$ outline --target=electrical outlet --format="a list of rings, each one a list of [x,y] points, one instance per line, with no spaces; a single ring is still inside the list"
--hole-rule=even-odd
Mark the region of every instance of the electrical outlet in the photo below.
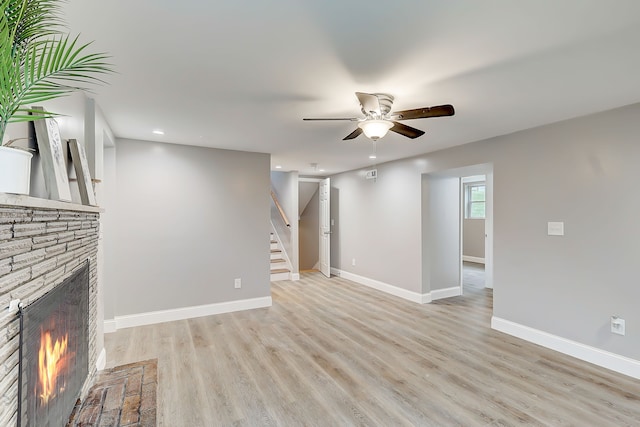
[[[354,257],[352,260],[352,266],[355,266],[356,264],[356,260]]]
[[[621,335],[625,336],[625,320],[616,316],[612,316],[611,319],[611,332],[615,334]]]
[[[236,289],[242,288],[241,287],[241,280],[240,278],[236,278],[234,282],[234,285]]]

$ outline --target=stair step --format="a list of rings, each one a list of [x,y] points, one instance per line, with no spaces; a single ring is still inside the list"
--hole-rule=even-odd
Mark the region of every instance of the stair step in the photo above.
[[[282,249],[280,246],[280,244],[273,233],[270,233],[270,259],[271,267],[270,271],[271,281],[290,280],[290,271],[287,262],[284,258]]]

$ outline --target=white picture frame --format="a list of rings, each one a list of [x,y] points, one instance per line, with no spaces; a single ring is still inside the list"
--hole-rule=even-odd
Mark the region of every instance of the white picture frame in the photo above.
[[[65,153],[62,143],[57,122],[51,117],[43,117],[42,119],[35,120],[34,123],[36,138],[41,160],[45,186],[49,199],[65,201],[71,202],[72,200],[65,158]],[[45,116],[45,110],[41,107],[32,107],[32,110],[38,110],[42,111],[42,115]]]
[[[93,188],[87,159],[83,145],[79,143],[76,139],[69,139],[68,144],[77,179],[78,187],[82,204],[84,205],[97,206],[95,195]]]

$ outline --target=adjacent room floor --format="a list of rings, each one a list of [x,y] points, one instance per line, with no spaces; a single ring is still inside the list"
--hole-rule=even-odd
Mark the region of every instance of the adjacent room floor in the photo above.
[[[423,426],[540,425],[614,426],[640,425],[640,381],[592,365],[489,329],[493,292],[478,286],[465,288],[465,295],[422,305],[397,298],[339,278],[326,279],[318,273],[308,273],[299,281],[272,283],[273,307],[121,330],[106,336],[108,366],[158,358],[158,426],[317,426],[350,425],[383,426],[411,425]]]
[[[482,264],[464,261],[463,264],[463,280],[464,292],[475,290],[483,290],[485,287],[485,266]]]

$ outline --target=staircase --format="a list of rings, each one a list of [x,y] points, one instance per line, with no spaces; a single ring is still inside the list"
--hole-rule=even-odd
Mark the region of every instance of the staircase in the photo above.
[[[290,266],[284,256],[279,242],[273,233],[271,233],[270,238],[271,239],[270,244],[270,280],[273,281],[290,280],[291,276]]]

